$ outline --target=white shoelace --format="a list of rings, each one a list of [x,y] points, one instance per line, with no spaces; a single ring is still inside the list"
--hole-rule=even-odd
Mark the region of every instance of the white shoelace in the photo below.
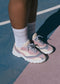
[[[35,54],[37,52],[36,45],[33,43],[32,43],[27,46],[28,50],[32,50]]]
[[[37,39],[39,43],[44,44],[46,44],[39,38],[43,38],[43,36],[39,35],[38,36],[37,35],[35,39],[37,42]]]

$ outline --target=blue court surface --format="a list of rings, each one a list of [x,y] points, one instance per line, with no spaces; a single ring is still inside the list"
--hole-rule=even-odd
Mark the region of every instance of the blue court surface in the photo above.
[[[54,62],[54,63],[53,63],[53,61],[55,58],[52,60],[52,59],[50,61],[48,61],[49,59],[48,59],[47,62],[45,63],[46,68],[44,67],[44,63],[43,64],[37,64],[35,65],[35,64],[31,64],[25,61],[24,61],[24,59],[21,58],[18,58],[12,55],[11,51],[12,52],[12,48],[14,43],[14,36],[13,36],[13,33],[11,28],[11,24],[10,24],[9,15],[8,15],[8,3],[9,3],[9,0],[6,0],[4,1],[4,0],[0,0],[0,84],[60,84],[60,80],[59,79],[60,78],[59,72],[60,73],[60,68],[59,68],[60,66],[56,68],[54,67],[55,69],[58,69],[58,71],[56,70],[56,72],[53,71],[53,69],[51,69],[51,72],[54,72],[52,73],[53,74],[52,77],[50,78],[51,81],[48,81],[48,83],[46,82],[46,79],[44,79],[44,76],[42,74],[44,74],[44,71],[42,69],[44,69],[45,68],[45,72],[47,67],[47,73],[49,73],[49,69],[48,69],[48,66],[51,66],[53,64],[53,66],[55,65],[57,66],[60,65],[60,61],[59,61],[59,58],[56,59]],[[60,51],[59,50],[60,48],[59,46],[60,46],[59,43],[60,41],[59,35],[60,35],[59,31],[60,31],[60,26],[59,26],[60,25],[60,0],[38,0],[38,10],[37,10],[36,31],[38,34],[42,35],[45,39],[44,40],[47,40],[48,39],[48,41],[50,42],[49,39],[51,37],[52,41],[51,41],[51,44],[54,44],[53,46],[54,46],[54,52],[56,52],[56,54],[54,54],[54,55],[57,55],[57,53],[55,48],[58,46],[59,48],[58,50],[60,54]],[[38,73],[41,73],[41,76],[42,78],[45,82],[42,82],[42,80],[39,79],[40,75]],[[57,78],[56,79],[52,79],[53,76],[54,75],[54,77],[57,76]],[[31,75],[31,72],[34,72],[32,73],[33,75],[29,77],[28,75]],[[35,78],[35,73],[36,73],[37,77],[36,79],[34,79]],[[41,67],[41,71],[43,71],[43,72],[39,72]],[[54,38],[56,38],[56,40],[53,41]],[[56,60],[58,61],[58,64],[56,63]],[[49,78],[48,78],[49,76],[47,75],[47,78],[49,80]],[[31,81],[28,83],[27,79],[28,80]],[[32,69],[30,70],[31,72],[29,72],[29,69]],[[32,77],[33,77],[33,81],[32,81]],[[52,35],[54,33],[54,35]],[[59,40],[58,42],[57,40]],[[56,45],[56,47],[54,45]],[[52,66],[51,68],[53,68]],[[34,69],[35,71],[33,71]],[[30,80],[28,78],[30,78]],[[53,54],[52,57],[53,57]],[[21,80],[20,80],[21,77]],[[54,36],[56,36],[54,37]],[[47,38],[47,37],[49,37]],[[58,55],[59,56],[59,54]],[[35,70],[35,69],[37,69]],[[37,71],[39,71],[37,72]],[[28,74],[28,73],[30,73]],[[20,77],[20,76],[22,76]],[[26,79],[24,80],[24,79]],[[16,81],[16,80],[18,80]],[[32,82],[30,83],[30,82]],[[55,43],[55,44],[54,43]],[[59,46],[58,46],[59,45]],[[50,63],[50,64],[49,63]],[[55,63],[55,64],[54,64]],[[49,65],[48,64],[49,64]],[[39,68],[40,67],[40,68]],[[44,67],[44,68],[43,68]],[[25,71],[24,71],[25,70]],[[37,71],[36,71],[37,70]],[[57,72],[57,73],[56,73]],[[53,73],[54,73],[54,74]],[[56,73],[56,74],[55,73]],[[21,75],[22,74],[22,75]],[[26,77],[27,76],[27,77]],[[24,77],[25,77],[25,78]],[[31,78],[30,77],[31,77]],[[38,79],[39,79],[39,80]],[[20,80],[20,81],[19,80]],[[40,81],[39,81],[40,80]],[[36,82],[37,81],[37,82]],[[50,83],[49,83],[50,82]]]

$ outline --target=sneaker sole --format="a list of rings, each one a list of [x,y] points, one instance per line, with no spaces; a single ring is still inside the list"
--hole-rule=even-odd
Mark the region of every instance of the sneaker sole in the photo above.
[[[31,59],[27,59],[26,57],[19,53],[14,49],[13,48],[12,54],[17,57],[21,57],[26,61],[32,63],[42,63],[46,61],[46,59],[39,61],[34,61]]]
[[[53,51],[54,50],[46,52],[45,52],[40,49],[41,52],[45,54],[49,54],[48,55],[52,53]]]
[[[38,47],[37,47],[42,53],[50,55],[48,54],[51,54],[53,51],[53,47],[51,51],[46,51],[48,52],[43,51],[43,49],[42,49]]]

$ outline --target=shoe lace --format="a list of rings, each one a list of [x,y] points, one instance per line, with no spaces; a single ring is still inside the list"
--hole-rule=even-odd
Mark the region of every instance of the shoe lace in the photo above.
[[[36,45],[37,44],[31,43],[30,43],[27,48],[28,48],[28,51],[31,50],[35,53],[37,52]]]
[[[44,44],[44,42],[40,39],[44,37],[40,35],[38,35],[38,36],[37,35],[35,39],[37,42],[37,39],[39,43]]]

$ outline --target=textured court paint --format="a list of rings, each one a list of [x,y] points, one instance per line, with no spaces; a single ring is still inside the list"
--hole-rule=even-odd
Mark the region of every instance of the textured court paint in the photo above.
[[[25,68],[27,66],[28,62],[25,62],[22,58],[18,58],[14,56],[13,56],[11,52],[12,52],[12,48],[14,43],[14,39],[12,31],[10,27],[12,25],[7,24],[9,25],[6,25],[1,28],[0,29],[0,84],[13,84],[11,82],[15,80],[17,77],[17,75],[18,77],[20,73],[21,75],[21,73]]]
[[[60,5],[60,0],[38,0],[38,10],[36,11],[39,11],[49,8],[59,5]]]

